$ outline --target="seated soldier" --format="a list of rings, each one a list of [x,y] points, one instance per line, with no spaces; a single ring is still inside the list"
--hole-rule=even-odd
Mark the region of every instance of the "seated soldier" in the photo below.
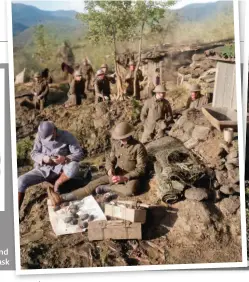
[[[38,71],[34,76],[34,80],[35,80],[33,84],[32,89],[31,91],[34,96],[34,105],[36,109],[37,107],[41,110],[43,110],[47,103],[47,97],[49,93],[49,87],[47,82],[46,79],[42,78],[41,74]]]
[[[72,178],[76,176],[79,170],[79,162],[83,157],[83,152],[81,147],[75,137],[70,133],[66,131],[57,129],[53,122],[45,121],[40,123],[36,137],[33,149],[31,153],[31,157],[35,163],[34,169],[22,175],[18,178],[18,194],[19,210],[21,206],[24,198],[26,189],[30,186],[38,184],[46,181],[54,184],[54,191],[57,192],[60,185]]]
[[[153,97],[146,100],[142,109],[141,113],[140,118],[144,126],[144,131],[142,135],[141,142],[146,143],[154,139],[160,138],[164,136],[164,133],[168,126],[173,120],[173,115],[171,107],[169,102],[165,98],[166,91],[163,85],[157,85],[154,90],[155,95]]]
[[[110,191],[114,191],[122,195],[131,196],[137,193],[139,189],[141,179],[145,173],[147,162],[147,153],[144,145],[132,137],[134,130],[132,126],[126,122],[122,122],[116,126],[112,134],[113,141],[111,151],[106,163],[106,169],[107,175],[92,181],[84,187],[67,194],[61,195],[61,201],[66,201],[79,200],[91,194],[95,191],[98,194],[106,193]]]
[[[74,77],[70,84],[70,86],[68,94],[68,100],[65,104],[65,107],[69,107],[77,105],[81,105],[82,96],[84,98],[86,98],[85,91],[85,80],[82,76],[82,75],[81,71],[77,70],[74,73]]]
[[[110,96],[111,92],[110,83],[115,83],[115,80],[114,82],[109,80],[107,76],[105,75],[104,71],[100,69],[100,70],[97,71],[94,85],[95,93],[95,103],[97,103],[106,100],[110,100]]]
[[[204,105],[208,104],[208,100],[207,96],[201,95],[201,89],[200,85],[196,84],[193,84],[190,89],[191,95],[188,100],[187,102],[186,109],[193,108],[199,109],[203,107]]]

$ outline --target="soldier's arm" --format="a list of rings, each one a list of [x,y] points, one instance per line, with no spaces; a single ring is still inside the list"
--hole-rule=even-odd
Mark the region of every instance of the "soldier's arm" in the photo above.
[[[45,155],[45,154],[42,153],[42,144],[38,135],[37,133],[37,135],[34,143],[33,150],[31,152],[31,156],[32,160],[41,165],[43,164],[43,159]]]
[[[94,85],[95,95],[101,97],[103,97],[103,95],[100,91],[97,81],[98,80],[96,80]]]
[[[83,151],[79,143],[75,137],[71,134],[67,134],[69,135],[66,135],[66,140],[65,140],[68,144],[68,146],[70,154],[66,156],[69,161],[74,161],[78,162],[82,160],[84,156]]]
[[[129,180],[136,179],[144,175],[146,170],[147,161],[148,161],[147,153],[145,147],[141,144],[140,144],[137,152],[137,156],[136,161],[137,161],[136,168],[132,171],[124,175]]]
[[[38,96],[41,98],[45,97],[49,92],[49,87],[47,83],[44,83],[44,85],[42,89],[42,91]]]
[[[113,170],[114,170],[116,165],[117,159],[115,155],[115,144],[112,144],[111,151],[109,155],[107,156],[106,161],[105,167],[107,172],[112,169]]]
[[[71,84],[70,82],[69,94],[72,95],[76,95],[75,90],[75,80],[72,80]]]
[[[169,117],[172,121],[173,119],[173,113],[171,105],[170,104],[168,100],[167,103],[167,117]]]
[[[190,106],[191,102],[191,98],[189,97],[187,101],[185,109],[186,108],[187,110]]]
[[[147,117],[149,108],[148,106],[148,102],[146,100],[145,103],[141,111],[140,118],[141,122],[144,123]]]

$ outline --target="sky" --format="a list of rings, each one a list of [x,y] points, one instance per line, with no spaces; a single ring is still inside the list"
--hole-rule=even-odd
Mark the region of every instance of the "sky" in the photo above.
[[[66,0],[68,1],[54,0],[48,1],[44,0],[44,1],[37,0],[29,1],[31,0],[26,1],[22,0],[24,1],[11,1],[14,3],[21,3],[34,6],[40,9],[45,10],[53,11],[58,10],[74,10],[78,12],[83,12],[84,10],[84,1],[82,0],[76,0],[72,1]],[[217,0],[179,0],[179,2],[172,8],[175,9],[181,8],[183,7],[190,4],[196,3],[200,3],[217,2]]]

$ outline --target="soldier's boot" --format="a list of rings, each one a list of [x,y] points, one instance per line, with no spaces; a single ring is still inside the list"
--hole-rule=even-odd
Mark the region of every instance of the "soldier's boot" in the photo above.
[[[60,186],[64,183],[70,179],[63,171],[60,176],[56,181],[54,185],[54,192],[58,193],[59,186]]]
[[[112,185],[110,186],[111,190],[123,196],[132,196],[136,194],[138,190],[140,181],[136,179],[137,180],[131,180],[129,181],[125,184],[118,184]]]
[[[80,200],[92,194],[98,186],[108,184],[110,183],[109,177],[107,175],[99,178],[90,182],[85,186],[74,191],[70,193],[64,194],[61,195],[62,200],[65,201]]]
[[[21,192],[18,192],[18,199],[19,211],[20,209],[24,199],[25,193]]]

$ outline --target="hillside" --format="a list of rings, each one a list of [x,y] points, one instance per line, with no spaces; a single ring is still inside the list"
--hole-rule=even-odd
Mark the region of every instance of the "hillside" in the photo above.
[[[228,12],[232,11],[233,7],[233,2],[231,1],[217,1],[219,2],[200,4],[191,4],[184,7],[174,11],[176,11],[181,21],[196,21],[198,22],[203,21],[217,17],[220,13]]]
[[[32,6],[18,3],[12,5],[13,24],[14,46],[17,47],[22,47],[31,41],[33,31],[32,27],[38,24],[43,24],[50,31],[52,36],[56,36],[60,41],[67,39],[74,41],[78,38],[83,36],[85,29],[80,22],[75,19],[76,11],[66,11],[62,10],[54,11],[44,11]],[[233,7],[232,1],[217,1],[219,2],[200,4],[191,4],[177,10],[172,10],[172,13],[177,15],[179,21],[183,23],[194,22],[200,23],[204,21],[214,19],[218,15],[227,11],[231,11]]]

